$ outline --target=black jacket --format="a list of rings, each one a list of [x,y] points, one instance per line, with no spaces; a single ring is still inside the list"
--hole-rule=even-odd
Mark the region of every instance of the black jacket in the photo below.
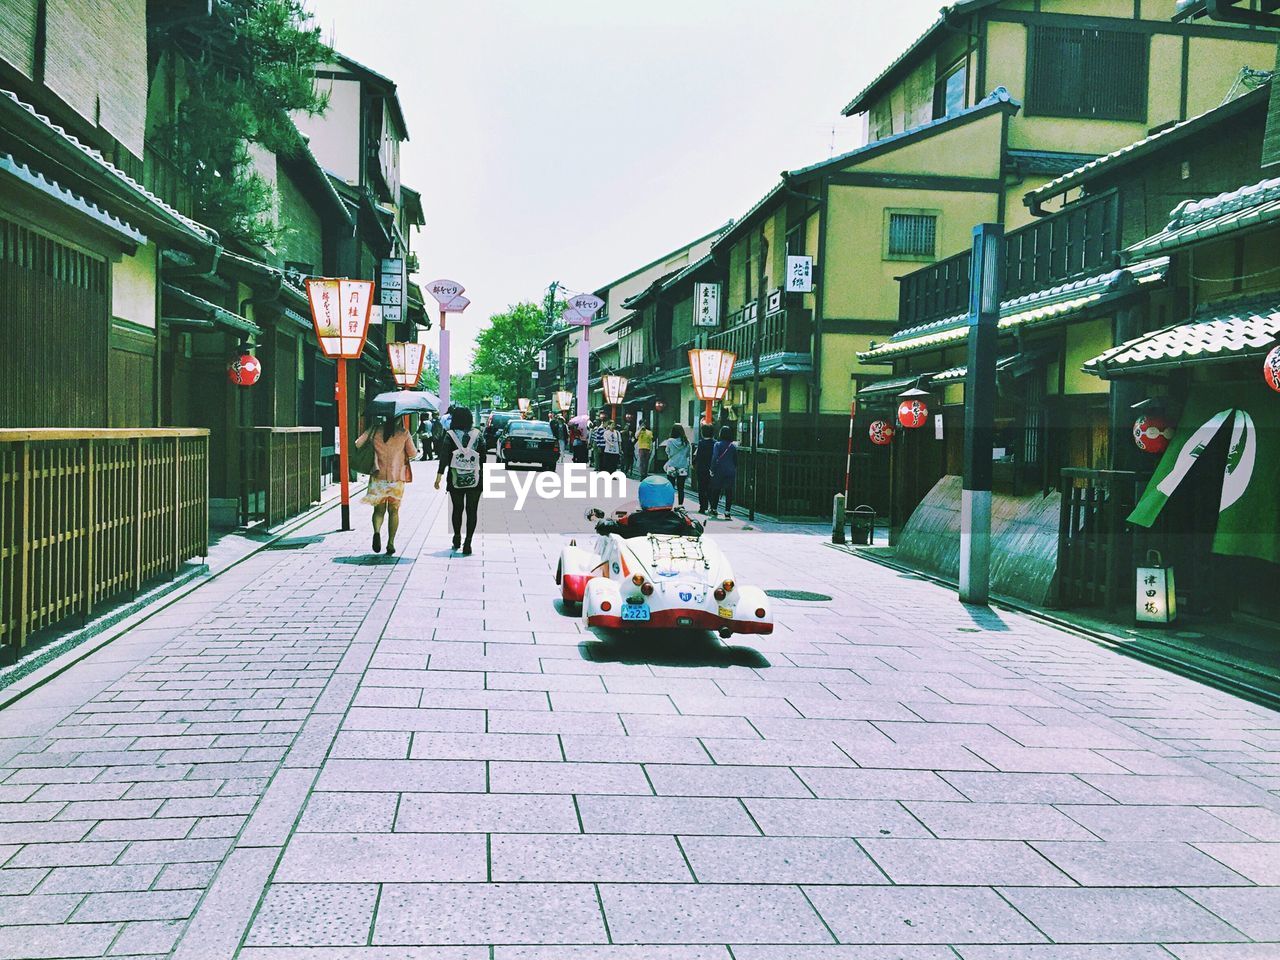
[[[703,531],[703,525],[691,519],[682,509],[666,509],[642,510],[635,511],[616,521],[600,521],[595,528],[597,533],[603,535],[618,534],[625,539],[647,536],[651,534],[699,537]]]

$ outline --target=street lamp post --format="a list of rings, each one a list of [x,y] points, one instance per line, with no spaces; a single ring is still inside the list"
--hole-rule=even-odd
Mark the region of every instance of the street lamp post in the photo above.
[[[714,423],[713,410],[714,402],[722,400],[727,392],[736,358],[736,354],[718,349],[692,349],[688,353],[695,393],[705,405],[703,424],[710,424]]]
[[[448,313],[460,313],[468,306],[470,301],[462,295],[465,289],[460,283],[446,279],[441,279],[429,283],[427,289],[439,304],[440,370],[440,399],[442,412],[447,412],[449,408],[450,392],[450,365],[449,332],[446,323]]]
[[[349,488],[348,420],[346,360],[360,358],[368,331],[373,287],[373,281],[326,278],[308,278],[305,283],[317,339],[323,355],[336,360],[337,372],[335,399],[338,415],[338,448],[341,500],[341,530],[350,531]]]
[[[628,385],[628,378],[618,375],[604,375],[602,379],[602,386],[605,400],[612,408],[611,420],[617,421],[617,407],[623,403]]]

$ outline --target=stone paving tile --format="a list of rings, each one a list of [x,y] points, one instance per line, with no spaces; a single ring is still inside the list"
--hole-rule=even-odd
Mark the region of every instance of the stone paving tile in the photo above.
[[[796,771],[817,797],[827,799],[876,799],[926,801],[933,800],[964,800],[963,796],[946,782],[940,775],[932,771],[843,769],[839,768],[801,768]]]
[[[675,944],[722,943],[831,943],[833,938],[801,891],[793,886],[731,885],[603,884],[598,888],[612,939],[616,943]]]
[[[555,736],[550,734],[452,733],[419,732],[414,734],[409,756],[414,759],[499,760],[552,761],[564,759],[560,744]]]
[[[97,922],[184,919],[191,915],[200,897],[200,891],[190,890],[166,890],[160,891],[107,892],[92,893],[86,896],[75,911],[73,919],[78,922]]]
[[[363,945],[367,942],[379,893],[377,884],[275,884],[269,889],[246,939],[247,946],[282,945]]]
[[[1073,774],[1058,774],[958,772],[947,771],[941,774],[944,779],[970,800],[977,802],[1104,804],[1112,802],[1110,798]]]
[[[1165,947],[1155,945],[1129,944],[1099,944],[1073,945],[961,945],[955,949],[963,960],[1169,960],[1170,954]],[[1231,950],[1243,945],[1219,945],[1209,948],[1215,950]],[[1217,960],[1227,960],[1228,953],[1215,954]]]
[[[625,737],[562,734],[560,738],[565,759],[569,761],[607,762],[711,764],[713,760],[699,740],[692,738],[631,736]]]
[[[368,792],[372,791],[397,792],[408,791],[431,792],[453,791],[466,792],[482,791],[484,787],[484,765],[479,762],[424,760],[330,760],[324,765],[315,786],[316,790]]]
[[[1139,841],[1132,842],[1037,842],[1032,846],[1082,886],[1131,886],[1248,885],[1251,881],[1186,843]]]
[[[805,892],[826,923],[841,942],[854,943],[910,944],[991,942],[996,943],[1027,943],[1044,942],[1044,936],[995,892],[985,888],[915,887],[828,887],[806,887]]]
[[[442,945],[491,944],[602,944],[608,941],[595,888],[589,884],[462,884],[443,883],[437,884],[384,884],[373,928],[373,944],[412,944],[434,943]]]
[[[932,837],[931,833],[899,803],[885,800],[791,799],[748,798],[743,802],[765,835],[813,837]]]
[[[41,887],[41,892],[46,894],[59,893],[87,893],[116,891],[145,890],[150,888],[163,867],[157,864],[140,864],[124,866],[106,866],[58,867],[48,872]]]
[[[583,830],[588,833],[609,833],[758,836],[760,832],[741,802],[735,798],[724,798],[584,795],[576,798]]]
[[[322,883],[357,882],[410,883],[445,881],[480,881],[486,878],[486,853],[484,839],[477,835],[384,833],[380,834],[299,833],[289,842],[274,876],[274,882]]]
[[[491,839],[491,879],[498,882],[513,881],[561,882],[687,882],[693,879],[680,848],[673,837],[606,834],[494,834]]]
[[[489,789],[496,793],[570,793],[593,794],[638,794],[649,795],[653,793],[643,768],[639,764],[571,762],[549,763],[510,761],[495,761],[489,764]]]
[[[740,797],[811,797],[811,792],[795,773],[786,767],[656,764],[648,764],[645,768],[656,794],[669,796]]]
[[[404,833],[579,833],[580,829],[573,797],[566,795],[473,794],[409,794],[400,797],[394,830]],[[583,802],[602,798],[582,797]]]
[[[1045,804],[921,802],[906,801],[906,808],[940,838],[1005,840],[1094,840],[1094,835],[1054,807]]]
[[[1137,841],[1142,840],[1160,840],[1190,842],[1203,841],[1238,841],[1248,839],[1247,835],[1216,816],[1193,806],[1128,806],[1060,805],[1057,809],[1077,822],[1103,840]]]
[[[0,955],[10,960],[70,960],[74,958],[103,956],[120,931],[121,923],[85,924],[76,923],[51,925],[32,924],[0,926]]]
[[[1264,941],[1280,941],[1280,887],[1252,887],[1248,888],[1187,888],[1183,892],[1250,939]],[[1165,936],[1166,940],[1194,940],[1207,938],[1193,937]],[[1228,940],[1239,938],[1223,936],[1219,939]]]
[[[495,948],[493,960],[732,960],[726,946],[678,946],[649,944],[641,946],[613,945],[609,946],[558,946],[554,947],[532,946],[500,946]]]
[[[1227,942],[1247,939],[1244,935],[1179,891],[1171,889],[1093,888],[1056,889],[1047,891],[1030,888],[1002,888],[1001,895],[1055,942],[1098,943],[1149,942]],[[1244,891],[1220,891],[1233,895]]]
[[[400,795],[386,792],[370,793],[317,792],[310,794],[298,825],[298,832],[336,833],[374,833],[391,831]]]
[[[863,848],[893,882],[899,884],[948,886],[1072,886],[1074,881],[1029,845],[1020,841],[934,839],[896,839],[868,838],[860,841]]]
[[[885,877],[859,845],[851,839],[787,837],[727,837],[683,836],[679,840],[698,883],[793,884],[879,884],[885,882]]]

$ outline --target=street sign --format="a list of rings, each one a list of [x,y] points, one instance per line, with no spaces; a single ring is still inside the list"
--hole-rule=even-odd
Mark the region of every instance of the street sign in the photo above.
[[[786,291],[790,293],[807,293],[813,291],[813,264],[812,257],[806,256],[787,256],[786,261]]]
[[[380,262],[380,266],[378,306],[382,307],[380,322],[397,322],[401,320],[404,301],[405,277],[404,273],[405,263],[404,258],[383,258]]]
[[[380,322],[384,321],[389,322],[397,322],[401,321],[403,308],[400,306],[393,306],[388,305],[384,306],[374,307],[380,310]]]
[[[443,312],[450,313],[461,313],[470,305],[470,300],[464,296],[458,295],[447,303],[441,305]]]
[[[425,289],[435,298],[442,308],[451,301],[461,296],[465,289],[462,285],[453,280],[441,279],[430,282]]]
[[[604,301],[592,294],[580,294],[570,298],[567,302],[563,317],[566,323],[573,325],[589,326],[596,313],[605,305]]]
[[[695,283],[694,288],[695,315],[694,320],[694,326],[714,327],[719,325],[720,307],[720,285],[716,283]]]
[[[370,325],[382,325],[384,321],[384,306],[377,304],[373,304],[370,308]],[[392,317],[393,320],[400,319],[397,317]]]
[[[547,354],[546,350],[540,350],[537,355],[537,366],[540,371],[546,370],[547,366]]]

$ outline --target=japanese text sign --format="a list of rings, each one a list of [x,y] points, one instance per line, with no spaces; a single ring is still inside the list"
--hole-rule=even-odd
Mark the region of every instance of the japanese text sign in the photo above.
[[[720,285],[716,283],[696,283],[694,297],[695,309],[694,326],[718,326],[720,314]]]
[[[322,352],[326,357],[351,359],[360,357],[369,326],[374,285],[372,281],[323,278],[311,278],[305,282],[311,308],[313,323]]]
[[[443,279],[430,282],[427,286],[427,291],[435,298],[442,308],[455,299],[461,296],[465,290],[463,286],[455,281]]]
[[[786,261],[786,291],[790,293],[807,293],[813,291],[813,266],[812,257],[806,256],[787,256]]]

